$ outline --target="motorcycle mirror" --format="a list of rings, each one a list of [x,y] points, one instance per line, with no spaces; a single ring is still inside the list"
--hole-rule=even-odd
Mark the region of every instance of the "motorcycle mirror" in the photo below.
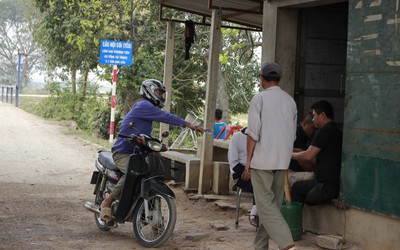
[[[169,136],[169,132],[167,131],[166,131],[162,133],[162,138],[167,138]]]

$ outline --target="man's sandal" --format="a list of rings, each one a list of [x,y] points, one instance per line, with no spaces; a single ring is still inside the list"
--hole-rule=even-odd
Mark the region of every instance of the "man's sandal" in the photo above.
[[[100,212],[101,212],[100,218],[105,221],[110,221],[111,219],[111,208],[109,207],[102,207]]]

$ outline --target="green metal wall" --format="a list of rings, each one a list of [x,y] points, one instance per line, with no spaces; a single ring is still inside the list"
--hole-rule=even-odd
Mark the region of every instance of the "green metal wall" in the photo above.
[[[399,1],[395,0],[378,1],[349,0],[349,16],[346,79],[347,83],[345,101],[343,151],[342,166],[342,178],[341,199],[350,206],[395,217],[400,217],[400,10]]]

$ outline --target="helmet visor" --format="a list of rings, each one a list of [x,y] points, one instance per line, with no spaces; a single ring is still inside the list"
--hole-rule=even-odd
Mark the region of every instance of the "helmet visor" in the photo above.
[[[159,99],[160,100],[163,102],[165,102],[166,96],[166,91],[162,89],[155,89],[154,93]]]

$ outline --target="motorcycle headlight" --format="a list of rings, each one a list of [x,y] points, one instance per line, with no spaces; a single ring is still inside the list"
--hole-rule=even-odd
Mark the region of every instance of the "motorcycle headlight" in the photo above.
[[[157,152],[161,151],[162,147],[162,143],[155,141],[148,141],[148,147],[154,151],[158,151]]]

